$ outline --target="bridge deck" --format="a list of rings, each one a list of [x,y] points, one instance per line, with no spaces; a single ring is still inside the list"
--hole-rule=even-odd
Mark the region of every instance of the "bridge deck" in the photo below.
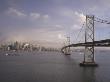
[[[78,47],[89,46],[102,47],[110,47],[110,39],[106,39],[104,40],[96,41],[92,42],[82,43],[71,44],[67,46],[65,46],[60,50],[62,50],[68,47]]]

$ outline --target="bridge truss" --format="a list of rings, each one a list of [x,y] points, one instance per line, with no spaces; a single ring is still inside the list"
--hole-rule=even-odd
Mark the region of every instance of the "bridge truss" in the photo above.
[[[90,42],[93,44],[94,44],[94,16],[92,16],[86,15],[86,22],[85,35],[85,43]],[[94,45],[90,45],[90,46],[85,45],[84,59],[84,60],[82,64],[86,64],[91,63],[95,64],[94,59]]]
[[[68,49],[71,47],[84,46],[85,48],[84,57],[84,61],[81,63],[79,64],[82,66],[97,66],[96,62],[95,64],[94,53],[94,46],[101,47],[110,47],[110,39],[103,40],[99,41],[94,41],[94,21],[102,23],[110,24],[110,22],[109,22],[105,20],[104,20],[94,17],[94,15],[86,15],[86,20],[85,35],[85,43],[69,44],[71,45],[65,46],[60,50],[65,54],[65,52],[63,50],[67,48]],[[69,54],[71,53],[69,52],[68,52]]]

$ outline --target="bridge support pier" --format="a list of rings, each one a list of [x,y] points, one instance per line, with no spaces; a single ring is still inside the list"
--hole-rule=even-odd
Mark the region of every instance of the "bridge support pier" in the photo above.
[[[64,54],[67,55],[71,55],[70,52],[70,47],[67,48],[63,51],[65,51]],[[70,45],[70,37],[67,37],[67,44]]]
[[[81,64],[80,62],[80,66],[97,66],[97,65],[94,60],[94,16],[86,15],[86,22],[85,35],[85,44],[87,44],[87,42],[92,42],[92,45],[87,46],[89,45],[86,45],[85,47],[84,60]]]
[[[80,66],[87,67],[97,67],[99,65],[94,62],[83,62],[79,64]]]

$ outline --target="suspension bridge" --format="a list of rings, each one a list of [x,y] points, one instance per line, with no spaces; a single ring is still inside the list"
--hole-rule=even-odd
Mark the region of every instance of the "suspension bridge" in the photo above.
[[[84,34],[85,40],[82,44],[81,42],[74,44],[69,44],[66,46],[62,47],[61,51],[66,55],[70,55],[70,47],[85,47],[84,55],[84,59],[83,62],[80,63],[80,66],[97,66],[99,65],[95,62],[94,51],[94,47],[110,47],[110,39],[106,39],[97,41],[95,41],[94,36],[94,22],[96,22],[110,24],[110,22],[106,21],[108,20],[103,20],[94,16],[95,15],[86,15],[86,19],[85,32]],[[70,41],[70,39],[68,38],[69,43]]]

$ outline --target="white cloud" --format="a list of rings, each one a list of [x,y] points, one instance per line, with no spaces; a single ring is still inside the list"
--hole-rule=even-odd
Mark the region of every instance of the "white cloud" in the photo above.
[[[39,45],[40,44],[44,46],[48,46],[61,47],[62,46],[62,42],[66,41],[65,40],[64,34],[66,34],[62,31],[55,31],[49,30],[49,27],[48,29],[44,28],[39,28],[41,29],[34,28],[36,29],[29,29],[18,32],[17,32],[13,35],[12,36],[11,40],[13,40],[17,41],[15,40],[20,41],[20,40],[23,41],[21,40],[26,41],[39,41]],[[19,38],[16,38],[17,37]]]
[[[31,20],[32,19],[34,19],[35,20],[40,18],[42,16],[38,13],[30,13]]]
[[[75,12],[75,14],[77,17],[77,21],[81,23],[84,23],[86,19],[86,16],[82,13]]]
[[[66,8],[60,8],[59,10],[58,8],[58,13],[62,16],[72,18],[74,17],[74,13],[73,10]]]
[[[45,19],[48,19],[49,17],[49,15],[43,15],[44,20]]]
[[[99,8],[96,6],[94,6],[88,9],[93,12],[97,10]]]
[[[76,30],[82,29],[80,28],[82,27],[76,24],[74,24],[71,28],[71,29]]]
[[[60,28],[64,27],[61,25],[55,25],[55,27]]]
[[[40,15],[42,14],[35,12],[37,13],[30,13],[30,16],[31,20],[38,20],[39,18],[39,21],[43,22],[47,22],[49,18],[49,15],[45,14],[47,15]]]
[[[50,16],[46,14],[44,15],[42,15],[41,18],[43,22],[48,23],[50,18]]]
[[[13,16],[23,17],[27,16],[27,15],[20,11],[14,8],[9,8],[7,12],[7,14],[9,14]]]
[[[58,35],[58,39],[66,40],[65,39],[67,38],[63,36],[65,35],[62,35],[61,33],[59,34]]]

